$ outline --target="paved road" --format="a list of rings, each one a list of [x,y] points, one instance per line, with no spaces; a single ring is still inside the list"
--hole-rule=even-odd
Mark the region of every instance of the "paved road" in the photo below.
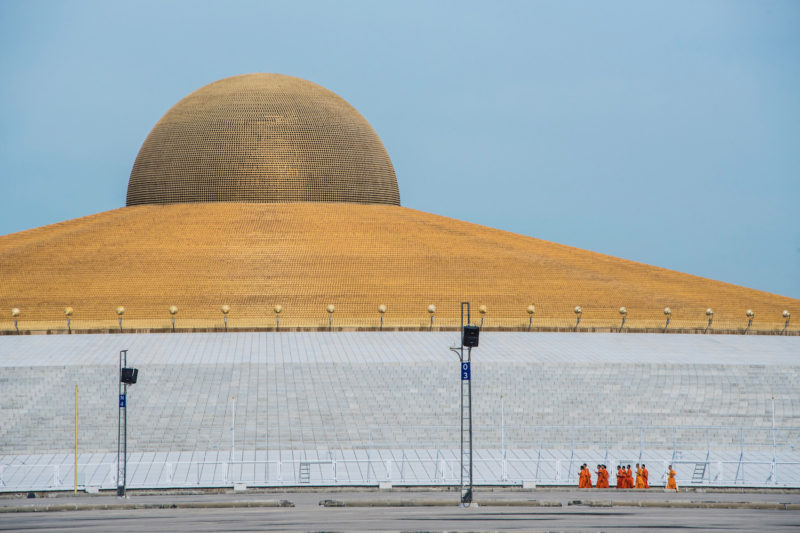
[[[485,531],[489,530],[544,531],[634,531],[646,529],[652,532],[680,529],[712,531],[798,531],[800,527],[800,511],[728,509],[673,509],[626,507],[596,508],[565,504],[572,500],[608,499],[625,500],[738,501],[799,503],[800,494],[724,494],[692,493],[666,494],[660,491],[641,494],[627,493],[620,498],[612,491],[552,491],[476,493],[476,499],[561,501],[565,506],[549,508],[517,507],[484,507],[465,509],[455,507],[391,507],[325,508],[317,504],[324,499],[351,500],[428,500],[448,498],[458,502],[455,492],[324,492],[131,496],[126,503],[235,502],[248,500],[287,499],[295,503],[295,508],[153,509],[0,514],[0,531],[29,531],[33,530],[94,532],[185,531],[196,533],[211,531]],[[119,503],[114,496],[84,496],[36,499],[36,504],[71,503]],[[25,505],[33,500],[1,499],[0,505]]]

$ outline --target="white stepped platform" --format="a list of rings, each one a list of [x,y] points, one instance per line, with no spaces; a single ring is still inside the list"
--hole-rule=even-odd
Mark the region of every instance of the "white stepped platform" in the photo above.
[[[150,466],[146,477],[132,479],[132,483],[161,483],[166,475],[157,465],[193,463],[163,458],[225,456],[227,467],[232,440],[235,449],[289,463],[300,457],[331,452],[343,466],[352,453],[376,455],[385,466],[387,453],[426,454],[428,450],[458,449],[459,363],[448,347],[457,343],[456,332],[283,332],[279,333],[235,333],[7,336],[0,338],[0,458],[4,468],[0,490],[27,490],[50,476],[70,478],[74,438],[74,387],[79,385],[79,463],[108,465],[116,460],[118,351],[129,349],[129,365],[139,367],[139,382],[129,389],[129,452]],[[652,453],[654,465],[673,459],[673,450],[705,459],[708,447],[724,461],[739,459],[743,449],[747,460],[773,459],[772,396],[775,408],[777,457],[785,463],[778,471],[779,482],[797,459],[793,452],[800,436],[800,337],[764,336],[485,332],[473,356],[475,447],[486,455],[504,447],[524,455],[542,449],[553,461],[573,459],[597,464],[609,449],[612,458],[624,460]],[[342,484],[372,483],[378,474],[356,476],[341,470]],[[483,478],[488,483],[503,482],[508,473],[493,467]],[[615,450],[636,450],[629,458],[614,456]],[[729,476],[729,465],[724,462],[720,484]],[[175,465],[170,483],[182,476]],[[30,472],[22,476],[21,460]],[[580,460],[576,450],[588,450]],[[557,480],[554,473],[539,478]],[[280,483],[296,483],[283,476]]]

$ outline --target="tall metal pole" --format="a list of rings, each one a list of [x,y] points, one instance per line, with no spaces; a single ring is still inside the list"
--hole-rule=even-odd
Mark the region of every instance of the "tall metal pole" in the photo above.
[[[504,398],[502,394],[500,397],[501,403],[500,401],[501,413],[501,447],[504,459],[506,458],[505,447],[505,437],[504,414]]]
[[[466,380],[462,378],[462,388],[461,403],[462,407],[461,422],[462,429],[461,446],[461,505],[468,505],[472,503],[473,481],[472,440],[471,375],[471,367]],[[460,357],[462,364],[467,362],[470,367],[471,357],[471,348],[467,347],[467,355],[465,360],[464,353],[463,335],[464,329],[464,312],[465,306],[467,314],[466,323],[470,324],[470,302],[461,302],[461,326]],[[467,473],[468,481],[464,479]],[[467,427],[463,428],[466,420]]]
[[[75,390],[75,418],[74,459],[74,493],[77,494],[78,474],[78,404],[79,393],[78,386],[76,383]]]
[[[121,350],[119,357],[119,371],[118,375],[119,387],[118,435],[117,472],[117,497],[126,497],[126,477],[127,455],[127,418],[126,414],[127,396],[127,384],[122,382],[122,369],[127,366],[127,350]]]
[[[777,483],[776,458],[776,434],[775,417],[774,398],[774,394],[771,399],[772,407],[772,428],[773,446],[772,469],[772,475],[773,483]]]
[[[459,346],[452,347],[449,349],[457,354],[460,362],[461,398],[460,432],[461,470],[460,476],[461,506],[468,506],[472,504],[473,484],[472,433],[471,353],[471,346],[466,346],[467,352],[465,357],[464,350],[464,329],[465,325],[464,314],[466,308],[466,324],[470,324],[470,302],[461,302],[461,337]]]
[[[230,462],[232,463],[234,459],[235,445],[235,416],[236,398],[235,395],[232,399],[232,412],[231,435],[231,455]]]

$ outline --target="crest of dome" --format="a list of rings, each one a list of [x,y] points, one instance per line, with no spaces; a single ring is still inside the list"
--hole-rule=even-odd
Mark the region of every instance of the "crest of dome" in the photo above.
[[[339,202],[400,205],[397,181],[391,161],[379,137],[366,120],[341,97],[314,83],[286,75],[258,73],[231,77],[204,86],[181,100],[163,116],[148,135],[137,156],[130,176],[126,205],[210,202]]]

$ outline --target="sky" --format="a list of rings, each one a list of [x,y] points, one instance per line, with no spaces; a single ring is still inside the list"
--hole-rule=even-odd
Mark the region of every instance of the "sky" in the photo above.
[[[800,1],[460,1],[387,2],[219,1],[60,2],[1,0],[0,5],[0,236],[123,206],[132,163],[151,128],[172,105],[197,88],[221,78],[251,72],[276,72],[308,79],[337,93],[362,113],[381,138],[395,166],[403,206],[800,299]]]

